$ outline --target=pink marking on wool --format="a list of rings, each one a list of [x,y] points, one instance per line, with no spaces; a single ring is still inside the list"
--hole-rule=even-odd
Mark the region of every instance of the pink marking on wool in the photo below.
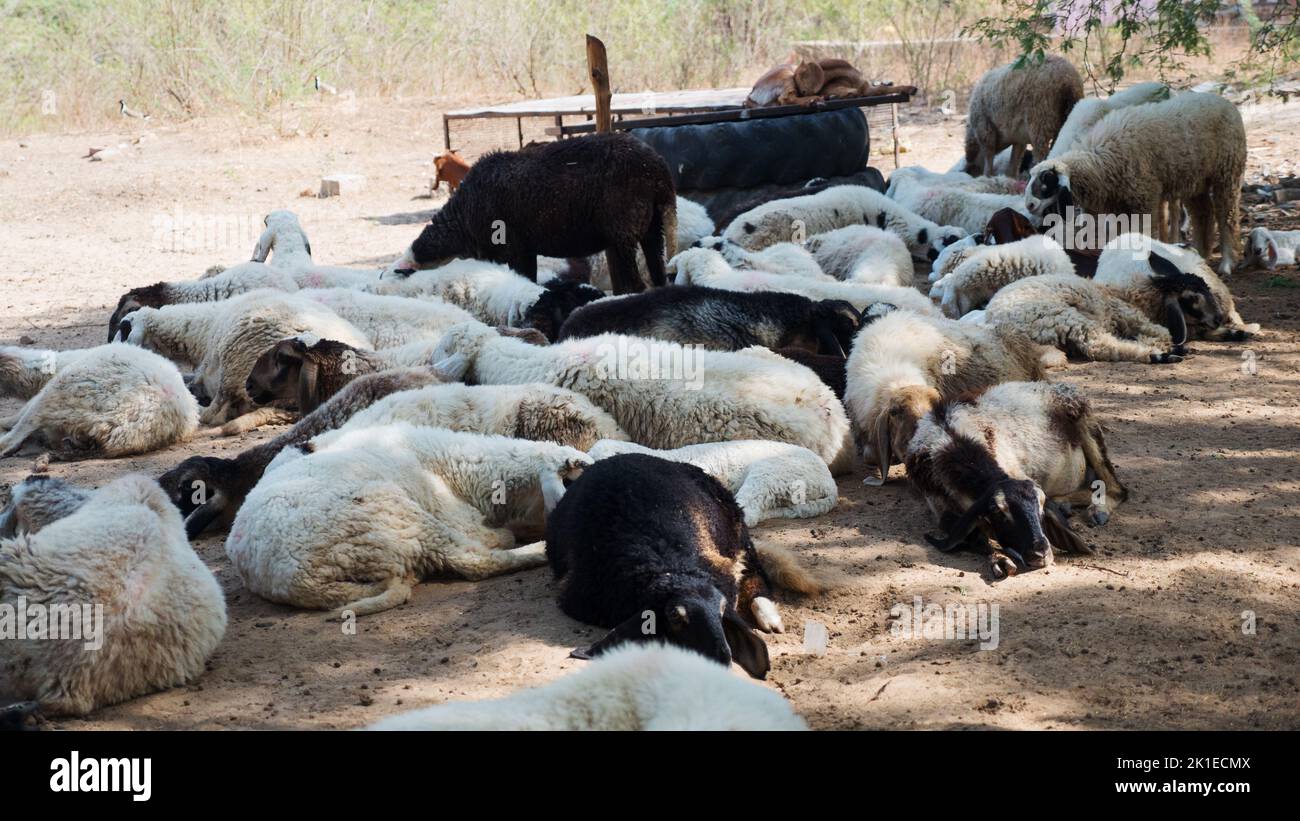
[[[1016,193],[1023,193],[1027,185],[1027,181],[1022,180],[1018,180],[1014,182],[1014,189]]]
[[[311,270],[306,277],[310,287],[315,288],[322,287],[324,284],[324,278],[323,273],[317,270]]]

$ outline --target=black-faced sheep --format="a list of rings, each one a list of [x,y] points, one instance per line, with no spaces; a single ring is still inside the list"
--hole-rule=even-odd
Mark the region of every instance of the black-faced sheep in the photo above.
[[[1127,490],[1114,473],[1100,426],[1084,396],[1067,384],[1011,382],[995,386],[978,397],[944,402],[920,421],[904,458],[910,483],[922,494],[947,535],[927,538],[945,553],[965,545],[989,554],[992,575],[997,578],[1015,574],[1018,569],[1042,567],[1052,562],[1052,549],[1076,552],[1092,552],[1066,521],[1071,506],[1086,507],[1092,524],[1104,524],[1116,506],[1127,498]],[[996,549],[989,542],[990,537],[999,543]]]
[[[559,587],[559,606],[570,617],[611,630],[605,637],[576,655],[591,658],[623,643],[660,640],[686,647],[727,666],[734,660],[752,676],[763,679],[771,667],[766,646],[750,625],[777,632],[783,628],[770,595],[770,584],[744,522],[744,514],[725,487],[697,467],[641,454],[623,454],[594,463],[567,490],[547,524],[546,553]]]
[[[655,151],[627,133],[596,135],[525,148],[515,152],[493,152],[476,161],[461,186],[392,268],[397,269],[435,267],[458,255],[503,263],[530,280],[537,280],[537,256],[582,257],[605,251],[615,293],[631,293],[647,287],[636,269],[636,248],[645,254],[652,285],[665,285],[664,259],[675,254],[676,193],[669,168]]]

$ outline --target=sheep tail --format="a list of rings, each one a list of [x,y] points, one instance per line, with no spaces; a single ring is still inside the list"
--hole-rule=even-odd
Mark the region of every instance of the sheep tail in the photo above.
[[[804,595],[819,595],[827,590],[828,584],[802,565],[788,549],[771,545],[756,546],[755,549],[761,566],[772,584],[777,587]]]
[[[666,201],[659,204],[659,220],[662,233],[665,252],[665,260],[671,260],[677,253],[677,219],[676,196],[670,192]]]

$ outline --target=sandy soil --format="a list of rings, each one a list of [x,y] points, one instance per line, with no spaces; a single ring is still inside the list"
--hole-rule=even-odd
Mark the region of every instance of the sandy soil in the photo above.
[[[940,555],[921,539],[932,523],[900,479],[882,489],[862,487],[860,474],[842,478],[840,506],[824,518],[764,525],[756,539],[786,545],[840,585],[823,599],[781,601],[789,633],[770,638],[774,666],[767,684],[785,694],[815,728],[1300,728],[1300,552],[1296,512],[1300,502],[1300,289],[1267,285],[1268,275],[1252,271],[1232,280],[1242,314],[1265,330],[1247,345],[1196,343],[1193,356],[1177,366],[1076,363],[1056,375],[1084,387],[1108,425],[1111,455],[1134,494],[1106,527],[1084,533],[1098,551],[1092,558],[1060,557],[1055,567],[992,585],[976,555]],[[424,199],[432,153],[441,147],[437,100],[406,101],[289,111],[279,129],[231,121],[168,126],[124,122],[121,132],[6,139],[0,149],[0,341],[69,349],[103,343],[108,313],[123,290],[163,279],[194,278],[212,264],[246,260],[262,214],[284,206],[299,213],[320,263],[366,265],[388,260],[411,240],[439,200]],[[539,570],[478,583],[439,581],[420,585],[408,606],[360,620],[357,635],[346,635],[320,615],[269,604],[243,589],[215,536],[194,545],[226,589],[231,625],[205,676],[193,684],[100,711],[88,720],[53,720],[56,728],[349,728],[409,708],[455,699],[492,697],[551,680],[581,667],[566,652],[600,633],[559,613],[547,571]],[[889,610],[918,596],[930,604],[982,603],[999,606],[1000,644],[983,652],[973,640],[924,640],[891,635]],[[51,472],[95,487],[129,470],[157,475],[191,453],[234,453],[272,434],[266,430],[236,439],[205,439],[144,458],[53,464]],[[1294,105],[1247,112],[1252,157],[1248,177],[1293,172],[1300,112]],[[962,120],[906,118],[904,162],[945,168],[960,152]],[[363,173],[369,185],[358,195],[325,200],[298,196],[332,170]],[[207,243],[166,231],[177,215],[255,226]],[[802,638],[807,620],[826,624],[830,637],[825,656],[805,651]],[[16,483],[29,471],[30,459],[0,459],[0,482]],[[89,147],[124,147],[102,164],[81,159]],[[1267,224],[1293,226],[1295,215],[1273,209]],[[1243,610],[1256,613],[1255,634],[1243,634]],[[0,414],[16,411],[18,402],[3,399]],[[1253,351],[1257,374],[1241,369]]]

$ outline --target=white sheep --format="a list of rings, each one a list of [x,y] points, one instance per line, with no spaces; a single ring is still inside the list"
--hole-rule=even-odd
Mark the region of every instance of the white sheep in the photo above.
[[[970,235],[944,248],[933,262],[928,278],[931,283],[936,283],[950,273],[968,257],[983,247],[982,235]],[[930,293],[931,298],[937,298],[942,294],[932,289]]]
[[[83,351],[55,374],[24,407],[19,416],[4,425],[10,429],[0,440],[0,457],[15,454],[27,443],[38,444],[64,459],[99,457],[110,458],[146,452],[186,440],[198,429],[198,406],[176,367],[161,356],[131,345],[111,344]]]
[[[446,328],[466,322],[477,321],[474,316],[463,308],[435,298],[417,299],[400,296],[382,295],[343,288],[305,289],[298,293],[304,299],[325,307],[362,332],[370,342],[369,347],[379,350],[437,339]],[[318,334],[323,337],[348,342],[325,334]]]
[[[379,279],[380,268],[371,270],[319,265],[313,262],[310,243],[295,214],[286,210],[276,210],[264,217],[265,228],[255,247],[252,258],[253,262],[265,262],[270,255],[273,267],[291,274],[300,288],[357,288],[372,284]]]
[[[953,169],[947,172],[935,172],[920,166],[908,166],[895,170],[890,176],[885,192],[887,196],[897,199],[897,195],[903,188],[917,186],[922,189],[938,187],[945,188],[955,188],[975,192],[1005,194],[1023,193],[1024,182],[1000,171],[997,176],[973,176],[959,169],[965,162],[960,160]],[[1006,149],[998,158],[1009,158],[1010,150]]]
[[[120,320],[127,314],[142,307],[160,308],[164,305],[221,301],[253,290],[272,289],[287,292],[297,291],[299,287],[294,277],[282,270],[260,262],[248,262],[223,269],[214,275],[190,281],[162,282],[130,290],[120,298],[109,322],[109,342],[115,337]]]
[[[972,90],[967,121],[965,144],[966,172],[992,176],[995,155],[1006,147],[1012,148],[1007,173],[1018,175],[1026,147],[1031,144],[1037,157],[1046,156],[1072,108],[1083,96],[1082,78],[1072,64],[1061,56],[1048,55],[1040,62],[1030,61],[1022,65],[1008,64],[990,70],[983,75]]]
[[[26,607],[29,633],[26,640],[4,635],[5,663],[0,664],[0,693],[36,701],[50,714],[86,714],[98,708],[189,682],[198,676],[226,630],[225,603],[221,588],[187,541],[179,513],[156,483],[140,475],[127,475],[95,492],[66,517],[50,522],[38,532],[0,541],[0,602],[10,608]],[[72,638],[36,638],[30,623],[38,607],[48,617],[84,631]]]
[[[737,352],[712,351],[655,340],[608,334],[541,347],[497,335],[485,327],[460,326],[447,332],[435,355],[434,370],[445,378],[481,384],[548,383],[581,393],[612,416],[633,441],[651,447],[669,449],[691,444],[740,439],[763,439],[788,442],[810,448],[830,465],[844,448],[849,425],[835,394],[810,370],[758,346]]]
[[[992,176],[988,176],[989,179],[1014,179],[1026,170],[1026,162],[1032,163],[1033,155],[1032,151],[1026,151],[1021,154],[1020,166],[1014,169],[1011,167],[1012,147],[1008,146],[997,153],[994,158]],[[982,169],[978,164],[970,165],[967,160],[964,156],[953,164],[947,174],[963,174],[968,177],[973,173],[981,173]]]
[[[212,400],[199,416],[205,425],[219,425],[249,411],[253,407],[244,386],[255,362],[265,350],[281,340],[303,334],[335,340],[360,348],[371,348],[370,340],[364,333],[326,307],[297,293],[291,294],[259,289],[218,303],[175,304],[156,309],[145,307],[124,316],[119,327],[119,338],[172,359],[197,365],[190,386]]]
[[[0,397],[14,397],[25,400],[35,396],[57,371],[65,367],[84,350],[61,351],[13,346],[0,346]]]
[[[1126,107],[1169,99],[1171,91],[1168,85],[1158,82],[1142,82],[1117,92],[1106,98],[1085,98],[1078,101],[1071,110],[1045,159],[1050,160],[1058,157],[1074,147],[1090,129],[1111,112]]]
[[[805,246],[821,269],[828,275],[837,280],[888,285],[911,286],[914,272],[911,255],[906,245],[896,234],[874,226],[852,225],[808,237]]]
[[[937,282],[930,295],[940,292],[941,309],[945,316],[956,319],[975,309],[982,308],[999,289],[1011,282],[1033,276],[1052,274],[1074,274],[1074,267],[1070,258],[1056,241],[1045,235],[1037,235],[1003,245],[985,246],[969,256],[949,274]]]
[[[718,252],[736,270],[750,270],[776,274],[803,277],[818,280],[826,280],[831,278],[825,273],[812,254],[802,246],[791,242],[777,243],[756,251],[749,250],[730,240],[719,237],[708,237],[697,242],[694,247],[707,248]]]
[[[736,217],[723,233],[723,237],[751,250],[759,250],[775,243],[797,240],[853,224],[871,225],[894,232],[906,243],[914,259],[921,261],[932,260],[944,246],[966,235],[966,230],[953,226],[941,226],[912,212],[880,192],[865,186],[845,185],[831,187],[814,194],[770,201]]]
[[[226,543],[226,552],[248,589],[269,600],[308,609],[333,610],[332,616],[372,614],[407,602],[414,583],[446,571],[473,580],[545,564],[544,543],[515,547],[517,533],[542,534],[545,515],[563,494],[563,479],[574,478],[591,459],[579,450],[558,445],[401,424],[322,434],[305,446],[311,453],[268,470],[240,508]]]
[[[523,690],[501,699],[472,702],[452,702],[392,716],[371,725],[368,729],[386,731],[419,730],[681,731],[686,730],[779,730],[800,731],[808,727],[779,694],[730,673],[726,668],[691,651],[666,644],[630,644],[606,652],[579,671],[539,688]]]
[[[1018,211],[1028,218],[1033,217],[1024,201],[1024,193],[985,193],[954,187],[935,187],[901,186],[896,198],[903,205],[922,217],[940,224],[957,226],[971,234],[982,232],[992,216],[998,211],[1008,208]]]
[[[836,299],[848,301],[859,311],[866,311],[872,304],[883,303],[908,308],[922,314],[932,314],[936,312],[929,300],[915,288],[856,281],[845,282],[781,276],[755,271],[734,271],[719,254],[709,249],[693,248],[678,254],[668,265],[669,276],[675,275],[676,285],[696,285],[732,291],[774,291],[798,294],[814,300]]]
[[[597,461],[623,453],[642,453],[669,460],[693,464],[715,478],[729,489],[744,512],[746,525],[752,527],[770,518],[809,518],[823,514],[834,508],[838,500],[837,486],[825,462],[814,453],[806,448],[780,442],[749,440],[692,445],[670,450],[656,450],[625,441],[605,440],[595,444],[588,453]]]
[[[1258,227],[1251,230],[1248,236],[1246,253],[1243,265],[1248,266],[1257,265],[1272,271],[1279,265],[1294,265],[1296,261],[1296,253],[1300,246],[1300,230],[1286,231],[1271,230],[1263,227]]]

